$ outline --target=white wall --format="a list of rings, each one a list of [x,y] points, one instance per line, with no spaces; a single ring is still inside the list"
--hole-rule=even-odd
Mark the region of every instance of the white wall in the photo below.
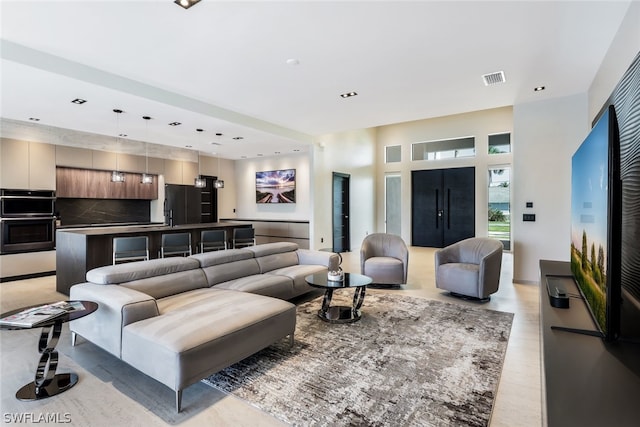
[[[310,160],[311,154],[302,153],[295,155],[239,160],[235,160],[235,171],[234,178],[225,178],[225,189],[220,191],[227,190],[227,181],[232,179],[235,187],[236,201],[236,212],[234,217],[240,219],[283,220],[310,220],[311,215],[312,191],[310,167]],[[279,169],[296,169],[296,204],[256,204],[255,173],[261,171],[269,171]],[[231,216],[220,216],[227,219]]]
[[[488,215],[488,167],[511,164],[512,154],[488,155],[488,135],[498,133],[513,132],[512,115],[512,107],[500,108],[383,126],[378,128],[376,154],[378,159],[376,171],[376,209],[377,215],[376,230],[383,233],[385,229],[385,207],[384,184],[385,174],[401,173],[401,197],[402,201],[401,212],[401,236],[408,245],[411,241],[411,170],[441,169],[463,167],[476,167],[476,173],[476,236],[486,236]],[[411,143],[454,138],[475,136],[476,152],[475,157],[438,160],[411,161]],[[398,163],[385,164],[385,146],[401,145],[402,155],[402,162]],[[520,143],[512,138],[512,146]]]
[[[514,250],[514,282],[535,283],[539,281],[539,259],[569,260],[570,234],[570,179],[571,157],[590,129],[592,121],[599,112],[635,56],[640,50],[640,2],[632,2],[617,34],[613,41],[588,93],[544,102],[516,105],[514,109],[514,134],[518,144],[514,151],[514,168],[516,172],[514,180],[514,218],[520,218],[512,223],[516,240]],[[526,209],[527,213],[536,213],[538,220],[534,223],[521,221],[526,201],[534,201],[534,209]]]
[[[601,109],[628,68],[633,60],[640,50],[640,2],[636,1],[631,3],[619,30],[614,39],[606,55],[600,68],[593,81],[589,90],[589,120],[592,121]]]
[[[539,259],[569,261],[570,233],[570,197],[571,157],[589,131],[587,105],[587,93],[564,98],[518,105],[514,106],[514,137],[518,142],[514,150],[514,165],[513,190],[512,225],[514,240],[514,264],[513,281],[523,283],[537,283],[539,279]],[[536,222],[522,222],[522,213],[536,213]],[[533,202],[533,210],[525,207],[526,202]]]
[[[362,129],[352,131],[326,135],[319,137],[313,151],[313,211],[311,233],[311,248],[316,249],[332,246],[332,172],[350,174],[350,242],[352,251],[359,251],[362,241],[367,234],[375,231],[375,203],[378,192],[375,186],[374,177],[376,157],[375,149],[376,129]]]
[[[235,176],[235,161],[227,159],[200,155],[200,173],[203,175],[214,176],[224,181],[225,187],[217,190],[218,202],[218,218],[236,218],[236,194],[238,188]]]

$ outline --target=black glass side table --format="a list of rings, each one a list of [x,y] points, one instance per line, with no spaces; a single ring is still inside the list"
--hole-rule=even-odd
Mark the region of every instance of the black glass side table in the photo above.
[[[34,381],[23,386],[16,393],[16,398],[22,401],[34,401],[57,395],[73,387],[79,381],[76,373],[64,373],[56,374],[58,362],[58,353],[55,348],[59,339],[63,323],[71,321],[88,315],[97,310],[99,304],[89,301],[67,301],[69,302],[81,302],[85,309],[72,311],[56,317],[46,322],[31,326],[0,325],[1,330],[18,330],[38,328],[42,328],[37,351],[41,354],[36,371]],[[1,319],[32,307],[25,307],[0,314]]]
[[[372,282],[372,278],[360,274],[350,273],[344,273],[344,279],[337,281],[328,280],[327,272],[306,276],[305,280],[310,286],[324,289],[325,293],[321,309],[318,312],[318,316],[323,320],[330,323],[349,323],[359,321],[362,315],[360,309],[364,301],[366,290],[366,286]],[[334,289],[354,288],[353,302],[352,306],[332,306],[331,303]]]

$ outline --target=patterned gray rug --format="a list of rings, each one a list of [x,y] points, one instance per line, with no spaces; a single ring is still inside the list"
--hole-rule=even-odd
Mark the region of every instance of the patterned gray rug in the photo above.
[[[284,340],[204,380],[208,384],[245,400],[283,421],[294,425],[423,426],[486,426],[489,422],[514,314],[394,294],[370,293],[364,301],[362,320],[351,324],[329,324],[322,321],[316,315],[321,303],[321,298],[299,305],[294,347],[290,348]],[[351,300],[342,300],[342,304],[350,305]],[[336,292],[334,302],[341,302]]]

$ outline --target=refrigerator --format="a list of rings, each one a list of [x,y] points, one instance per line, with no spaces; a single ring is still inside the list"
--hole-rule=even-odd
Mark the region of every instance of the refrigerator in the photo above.
[[[201,223],[201,189],[197,188],[192,185],[185,185],[165,184],[165,199],[164,204],[165,224],[174,226],[179,225]]]

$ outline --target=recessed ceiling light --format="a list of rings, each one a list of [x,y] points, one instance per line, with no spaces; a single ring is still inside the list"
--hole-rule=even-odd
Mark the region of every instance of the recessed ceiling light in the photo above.
[[[141,117],[145,120],[151,120],[151,117],[149,116],[143,116]]]
[[[221,144],[217,142],[212,142],[209,144],[213,145],[220,146]]]
[[[185,145],[186,148],[192,148],[192,145]]]
[[[242,159],[246,159],[247,157],[248,156],[243,156],[245,155],[241,156]]]
[[[281,154],[281,152],[279,151],[275,151],[274,154]]]
[[[28,119],[31,121],[40,121],[40,120],[39,118],[31,117]]]
[[[113,112],[117,113],[118,114],[119,114],[123,113],[123,110],[117,109],[113,109]]]
[[[88,101],[83,99],[77,98],[75,99],[70,102],[77,104],[83,104],[87,102]]]
[[[174,2],[185,9],[188,9],[199,2],[201,0],[174,0]]]
[[[262,157],[264,155],[260,153],[257,154],[258,157]]]
[[[292,150],[295,152],[299,152],[301,150],[297,149]]]
[[[203,132],[203,129],[199,128],[197,128],[196,131],[199,132]]]
[[[179,122],[172,122],[168,124],[171,126],[178,126],[182,124]]]
[[[214,135],[218,136],[222,136],[224,134],[220,133],[217,133]]]
[[[537,86],[539,87],[535,87],[534,90],[536,92],[545,90],[545,86]]]
[[[299,65],[299,60],[294,58],[289,58],[291,59],[287,59],[286,62],[287,65],[294,66]]]
[[[121,137],[126,137],[129,135],[122,133],[118,135]]]
[[[352,97],[358,95],[356,92],[352,91],[353,92],[349,92],[341,94],[340,93],[340,97],[345,98]]]
[[[244,139],[243,137],[239,136],[231,138],[235,140],[240,140]]]

